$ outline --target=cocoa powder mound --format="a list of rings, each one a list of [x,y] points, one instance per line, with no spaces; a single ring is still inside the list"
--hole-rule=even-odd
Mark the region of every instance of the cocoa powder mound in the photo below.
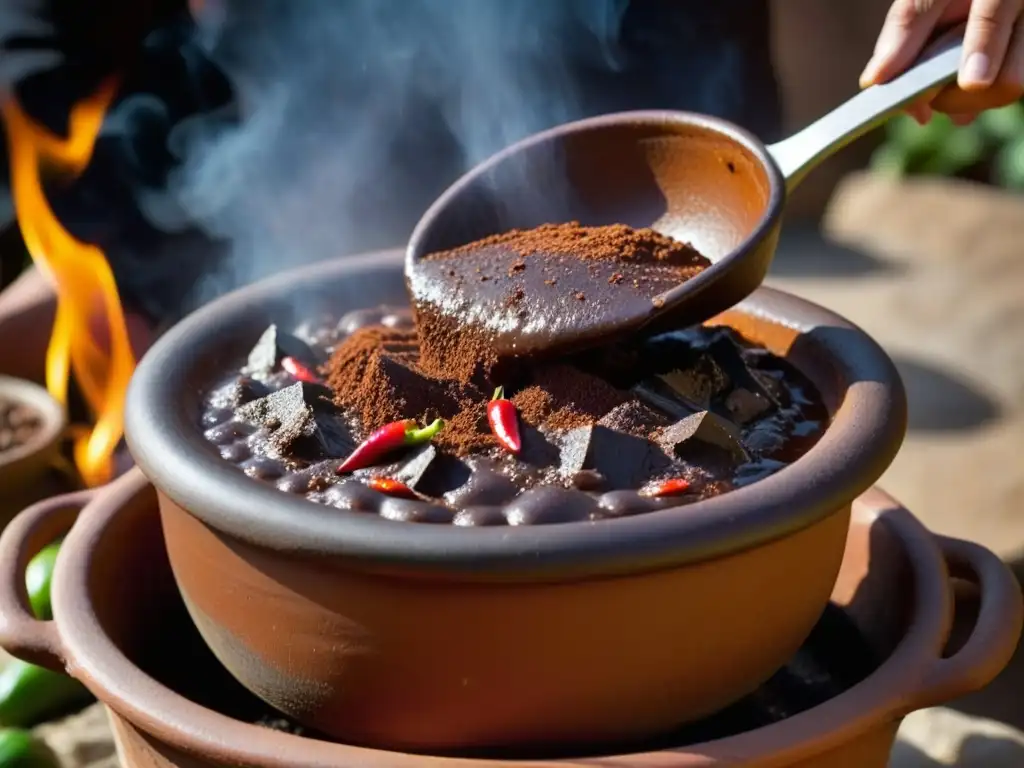
[[[365,434],[393,421],[411,418],[424,425],[437,418],[444,418],[447,424],[434,441],[439,447],[461,456],[497,447],[487,421],[487,405],[494,389],[476,386],[451,375],[439,376],[423,368],[415,332],[374,326],[357,330],[339,344],[325,368],[325,376],[337,404],[355,415]],[[525,387],[511,398],[521,420],[528,425],[558,430],[565,430],[593,423],[631,398],[628,393],[617,389],[600,378],[565,364],[546,364],[532,369]]]
[[[371,431],[396,420],[412,418],[426,424],[437,418],[450,419],[460,412],[466,403],[479,398],[480,393],[455,381],[430,377],[418,369],[416,336],[414,332],[376,326],[357,330],[339,345],[327,365],[326,374],[327,382],[333,391],[336,403],[355,412],[364,430]]]
[[[452,319],[437,313],[416,308],[414,312],[420,346],[419,366],[431,376],[452,378],[465,384],[474,382],[484,387],[497,376],[498,360],[486,340],[478,334],[461,330]]]
[[[545,224],[530,230],[512,230],[485,238],[457,248],[428,255],[427,260],[447,259],[488,247],[503,247],[525,258],[538,253],[558,253],[582,259],[613,260],[638,263],[658,262],[706,268],[711,262],[691,246],[647,228],[636,229],[622,224],[586,227],[575,221],[566,223]],[[523,269],[526,264],[517,262],[510,268],[510,272]]]
[[[514,396],[512,400],[521,416],[528,423],[536,425],[542,424],[553,429],[564,430],[591,424],[616,407],[630,399],[629,394],[616,389],[603,380],[567,365],[554,364],[540,367],[534,371],[530,385]]]

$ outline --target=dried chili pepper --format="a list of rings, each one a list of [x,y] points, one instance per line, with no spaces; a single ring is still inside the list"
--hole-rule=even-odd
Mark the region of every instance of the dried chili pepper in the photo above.
[[[503,387],[498,387],[495,391],[493,398],[487,405],[487,417],[492,433],[501,445],[513,454],[517,454],[521,451],[522,443],[519,428],[517,411],[513,403],[504,397]]]
[[[356,447],[353,451],[337,469],[339,475],[371,466],[388,454],[400,448],[426,443],[439,433],[444,426],[444,422],[441,418],[422,428],[418,427],[414,420],[408,419],[387,424],[377,430]]]
[[[290,356],[286,356],[281,359],[281,365],[284,370],[294,378],[300,381],[313,384],[322,383],[322,379],[318,376],[309,368],[295,358]]]
[[[383,494],[400,498],[413,499],[419,498],[419,496],[411,487],[400,481],[392,478],[384,477],[373,477],[367,483],[368,487]]]
[[[679,495],[686,492],[691,486],[690,482],[681,478],[676,478],[663,481],[652,487],[643,491],[642,495],[655,498]]]

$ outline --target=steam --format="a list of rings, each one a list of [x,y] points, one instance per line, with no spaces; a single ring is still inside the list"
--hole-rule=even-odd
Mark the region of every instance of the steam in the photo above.
[[[605,70],[618,66],[615,44],[627,0],[562,0],[558,2],[499,0],[248,0],[221,14],[216,3],[202,23],[200,39],[208,55],[231,80],[242,117],[237,121],[224,112],[187,119],[170,132],[170,151],[181,161],[166,190],[144,192],[140,204],[154,225],[169,231],[197,222],[211,235],[230,242],[231,254],[206,275],[193,300],[203,300],[277,270],[326,257],[402,244],[425,206],[462,172],[502,147],[533,132],[579,116],[580,98],[566,64]],[[159,105],[128,102],[118,119],[131,120]]]

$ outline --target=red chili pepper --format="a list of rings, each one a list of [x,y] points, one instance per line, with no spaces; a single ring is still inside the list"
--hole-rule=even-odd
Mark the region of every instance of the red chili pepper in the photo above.
[[[504,398],[503,387],[498,387],[487,407],[487,417],[492,433],[501,445],[513,454],[517,454],[521,451],[522,445],[516,408],[510,400]]]
[[[309,368],[295,358],[290,356],[281,358],[281,365],[284,370],[294,378],[300,381],[313,384],[322,383],[322,379],[318,376]]]
[[[413,419],[389,423],[377,430],[356,447],[353,451],[337,469],[339,475],[374,465],[386,455],[402,447],[417,445],[428,442],[441,431],[445,422],[439,418],[426,427],[419,428]]]
[[[383,494],[400,498],[415,499],[420,497],[414,490],[404,483],[393,478],[381,477],[373,477],[367,483],[368,487]]]
[[[652,487],[642,492],[642,495],[650,497],[662,497],[678,495],[686,492],[691,486],[690,482],[681,478],[676,478],[663,481]]]

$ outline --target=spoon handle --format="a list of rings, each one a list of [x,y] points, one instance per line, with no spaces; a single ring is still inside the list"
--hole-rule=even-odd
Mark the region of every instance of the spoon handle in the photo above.
[[[869,87],[799,132],[768,147],[786,180],[787,190],[795,188],[807,173],[828,157],[854,140],[879,125],[910,102],[931,91],[938,91],[956,77],[961,58],[963,45],[963,26],[955,34],[951,33],[927,51],[924,57],[903,73],[886,83]]]

